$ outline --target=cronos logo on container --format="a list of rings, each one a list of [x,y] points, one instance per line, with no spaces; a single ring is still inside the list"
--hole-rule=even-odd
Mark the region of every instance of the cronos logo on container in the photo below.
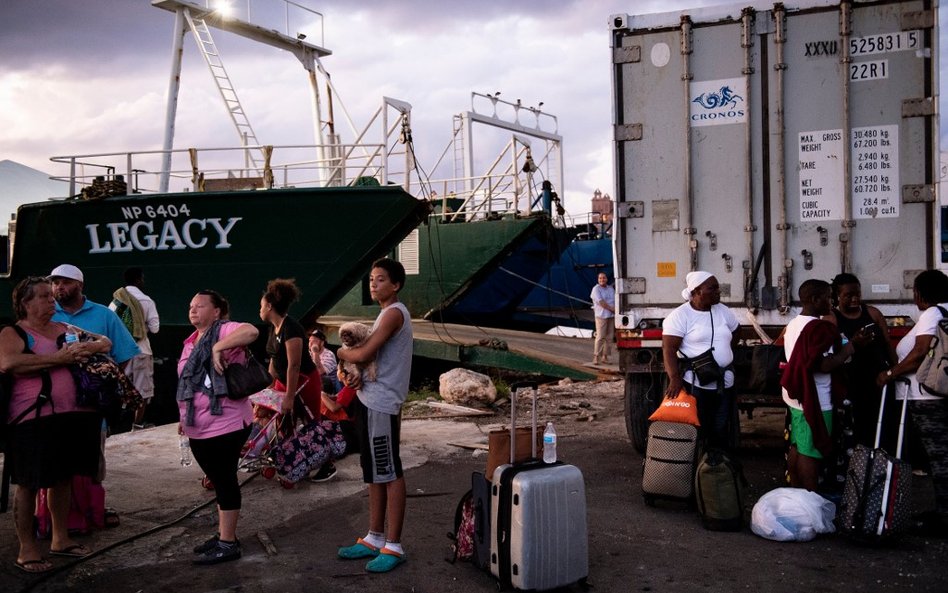
[[[690,85],[691,104],[690,115],[690,122],[692,126],[704,126],[745,123],[747,118],[747,93],[746,82],[744,78],[732,78],[707,81],[695,82]]]

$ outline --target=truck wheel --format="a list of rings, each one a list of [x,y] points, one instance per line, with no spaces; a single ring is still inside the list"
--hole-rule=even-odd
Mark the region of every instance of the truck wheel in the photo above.
[[[661,401],[665,386],[665,379],[663,373],[635,373],[626,375],[625,384],[625,417],[628,436],[637,452],[644,454],[646,445],[649,422],[648,418],[655,410]]]

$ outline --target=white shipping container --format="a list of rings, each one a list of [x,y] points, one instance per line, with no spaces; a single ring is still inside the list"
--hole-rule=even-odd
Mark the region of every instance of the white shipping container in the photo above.
[[[653,15],[615,15],[611,16],[617,204],[615,269],[620,363],[627,376],[627,398],[641,397],[635,390],[661,379],[661,353],[654,348],[654,328],[679,303],[686,273],[698,269],[712,272],[722,285],[722,298],[748,326],[775,336],[793,315],[798,285],[810,278],[829,280],[844,270],[859,276],[865,297],[891,316],[913,314],[912,283],[918,272],[941,265],[942,243],[936,193],[940,172],[936,104],[938,83],[937,2],[927,1],[816,2],[754,3]],[[653,402],[637,402],[645,413]]]

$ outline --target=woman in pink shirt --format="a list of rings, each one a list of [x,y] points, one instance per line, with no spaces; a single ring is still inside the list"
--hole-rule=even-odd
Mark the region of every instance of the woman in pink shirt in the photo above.
[[[236,530],[241,504],[241,495],[236,473],[241,449],[248,437],[252,420],[252,407],[248,398],[236,400],[229,399],[223,372],[226,365],[245,362],[245,347],[257,339],[258,331],[253,325],[228,321],[229,305],[220,294],[209,289],[196,294],[190,302],[189,319],[196,331],[185,340],[178,366],[179,379],[176,398],[179,406],[181,433],[189,438],[194,457],[213,485],[217,496],[220,532],[195,548],[195,564],[209,565],[240,558],[241,552]]]
[[[57,342],[67,330],[66,324],[50,321],[56,309],[49,279],[30,276],[17,284],[13,292],[13,303],[16,325],[4,328],[0,334],[0,371],[12,377],[11,397],[5,421],[11,425],[5,462],[13,483],[17,485],[14,497],[14,522],[19,544],[16,566],[29,573],[45,572],[53,568],[40,551],[33,527],[36,495],[39,488],[48,488],[49,511],[52,523],[50,555],[77,557],[88,555],[90,550],[69,538],[67,520],[71,499],[72,476],[95,476],[98,470],[101,416],[92,408],[79,407],[76,402],[76,384],[67,366],[88,359],[92,354],[109,352],[112,344],[107,338],[73,328],[78,333],[87,333],[93,340],[65,344],[61,349]]]

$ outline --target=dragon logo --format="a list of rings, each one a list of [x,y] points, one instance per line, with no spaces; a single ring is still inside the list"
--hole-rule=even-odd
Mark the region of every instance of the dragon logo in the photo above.
[[[692,102],[696,103],[708,110],[722,108],[728,106],[732,108],[736,108],[738,100],[743,101],[743,97],[734,93],[729,86],[724,85],[718,92],[709,92],[698,95]]]

